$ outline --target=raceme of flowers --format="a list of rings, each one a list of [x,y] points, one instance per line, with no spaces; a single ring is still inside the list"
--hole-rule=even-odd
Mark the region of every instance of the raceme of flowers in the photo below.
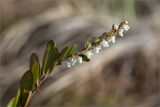
[[[30,57],[30,64],[29,68],[23,75],[20,81],[20,86],[15,97],[10,100],[7,106],[8,107],[17,107],[21,106],[28,107],[30,102],[31,96],[33,96],[39,89],[39,88],[43,81],[47,76],[47,75],[51,73],[56,65],[62,65],[60,64],[64,61],[69,69],[71,67],[78,63],[82,63],[84,61],[88,62],[91,58],[93,55],[98,53],[104,48],[110,47],[109,46],[110,42],[115,43],[116,41],[116,37],[119,36],[123,37],[124,32],[128,31],[129,29],[128,23],[127,21],[123,21],[118,25],[113,25],[111,30],[108,32],[103,33],[101,36],[92,38],[88,41],[85,44],[84,48],[81,50],[77,52],[77,46],[78,45],[74,44],[70,47],[64,47],[60,52],[59,50],[56,46],[56,43],[52,40],[49,41],[47,45],[47,47],[45,51],[42,63],[42,66],[36,53],[32,53]]]
[[[131,28],[128,25],[128,21],[124,21],[122,22],[118,25],[113,25],[111,31],[107,33],[104,33],[100,36],[90,40],[91,41],[86,42],[88,43],[88,46],[86,47],[81,51],[66,59],[67,67],[69,68],[73,66],[78,63],[82,63],[83,61],[81,54],[85,55],[89,59],[95,54],[99,53],[103,48],[105,48],[109,47],[109,44],[110,42],[115,43],[116,41],[116,37],[119,36],[123,37],[124,36],[124,32],[128,31]]]

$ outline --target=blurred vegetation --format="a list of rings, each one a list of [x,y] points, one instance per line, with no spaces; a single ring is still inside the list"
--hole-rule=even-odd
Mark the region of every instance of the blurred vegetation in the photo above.
[[[160,1],[158,0],[151,0],[153,1],[147,0],[75,0],[77,1],[71,0],[66,1],[70,3],[74,6],[75,5],[80,5],[79,8],[83,4],[87,6],[92,7],[97,14],[104,16],[110,16],[118,18],[132,20],[136,21],[137,19],[138,18],[147,17],[152,14],[155,9],[160,6]],[[0,11],[1,12],[0,16],[1,22],[1,27],[0,25],[1,32],[8,28],[10,25],[16,22],[21,19],[31,18],[32,17],[46,10],[51,7],[56,5],[62,2],[67,2],[63,0],[62,1],[54,0],[55,1],[49,0],[33,0],[35,1],[29,0],[18,1],[14,0],[13,1],[7,0],[1,0]],[[21,8],[23,8],[23,11],[21,11]],[[24,5],[24,9],[23,7]]]
[[[129,21],[131,29],[122,40],[118,38],[118,41],[117,45],[113,45],[103,53],[97,56],[88,64],[81,65],[69,70],[64,69],[63,66],[56,68],[51,77],[45,81],[40,90],[39,94],[36,94],[31,102],[31,106],[51,106],[53,105],[58,107],[67,106],[94,106],[117,107],[121,106],[124,107],[160,107],[160,87],[159,83],[160,79],[160,69],[159,65],[160,61],[160,17],[160,0],[0,0],[0,76],[0,86],[1,90],[0,97],[0,105],[5,106],[10,99],[16,95],[19,84],[19,81],[25,71],[28,67],[27,65],[29,57],[32,52],[37,52],[39,57],[43,55],[48,40],[54,39],[60,49],[65,46],[76,42],[80,48],[89,37],[99,35],[103,32],[110,29],[111,25],[125,19]],[[40,59],[42,62],[42,57]]]

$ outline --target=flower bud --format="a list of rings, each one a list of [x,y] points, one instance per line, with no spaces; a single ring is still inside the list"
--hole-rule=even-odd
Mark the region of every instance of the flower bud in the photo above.
[[[115,43],[115,38],[117,37],[113,36],[111,37],[112,43]]]
[[[119,29],[118,33],[122,38],[123,36],[124,29],[123,31],[123,29]]]
[[[78,63],[82,63],[82,57],[78,56],[77,57],[77,61]]]
[[[88,58],[92,58],[90,57],[94,54],[90,51],[86,51],[88,52],[85,52],[85,54]]]
[[[105,40],[103,39],[100,43],[101,46],[104,47],[109,47],[109,43]]]
[[[95,53],[99,53],[101,49],[101,46],[100,45],[95,47],[94,46],[93,50]]]

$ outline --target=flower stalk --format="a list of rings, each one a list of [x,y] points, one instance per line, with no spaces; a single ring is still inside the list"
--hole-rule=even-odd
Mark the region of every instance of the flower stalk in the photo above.
[[[75,57],[78,57],[83,58],[79,55],[83,55],[82,54],[86,56],[87,56],[88,60],[89,59],[95,54],[99,53],[102,48],[106,48],[110,46],[109,45],[110,42],[115,43],[116,41],[116,37],[119,36],[123,37],[123,33],[129,30],[131,28],[128,25],[128,21],[124,21],[122,22],[118,25],[113,25],[111,31],[107,33],[106,32],[101,35],[101,36],[94,38],[93,38],[89,41],[87,41],[86,46],[83,50],[70,57],[67,60],[66,58],[67,62],[67,67],[69,68],[75,65],[78,61],[76,61]]]
[[[116,42],[116,37],[119,36],[123,37],[124,33],[130,29],[128,25],[128,21],[124,21],[117,25],[113,25],[111,30],[108,32],[103,33],[101,36],[97,37],[95,37],[86,42],[84,47],[83,49],[78,51],[77,46],[78,45],[74,44],[70,47],[65,47],[63,50],[59,51],[54,41],[49,41],[43,58],[42,65],[40,64],[38,56],[34,53],[30,56],[30,68],[23,75],[20,81],[20,86],[17,93],[16,97],[12,98],[9,102],[7,106],[8,107],[14,107],[21,106],[28,107],[32,97],[37,91],[38,93],[39,88],[42,83],[51,72],[53,71],[54,67],[55,67],[65,62],[66,65],[69,69],[78,63],[80,64],[84,62],[83,61],[89,62],[92,56],[95,54],[99,53],[103,48],[107,48],[111,42],[114,43]]]

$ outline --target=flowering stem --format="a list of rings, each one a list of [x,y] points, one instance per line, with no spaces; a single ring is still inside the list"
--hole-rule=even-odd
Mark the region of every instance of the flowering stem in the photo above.
[[[73,66],[78,62],[78,63],[82,63],[82,61],[90,61],[90,59],[93,54],[93,52],[98,53],[99,53],[102,48],[105,47],[109,47],[109,43],[111,42],[115,43],[116,36],[118,35],[122,37],[123,37],[123,32],[129,30],[128,22],[127,21],[123,21],[118,25],[113,25],[111,31],[106,33],[106,32],[101,35],[101,36],[94,38],[93,38],[89,41],[86,42],[85,46],[82,50],[78,51],[76,51],[77,49],[77,45],[73,44],[71,48],[65,47],[60,53],[58,50],[53,41],[49,41],[47,47],[43,60],[42,67],[41,69],[40,65],[39,60],[37,55],[34,52],[31,56],[30,63],[30,69],[22,76],[20,84],[20,91],[16,96],[16,97],[11,100],[10,101],[7,106],[10,107],[14,107],[21,106],[28,107],[29,104],[32,96],[37,92],[39,91],[39,88],[48,75],[49,75],[55,66],[59,65],[63,62],[67,61],[67,65],[69,68]]]

